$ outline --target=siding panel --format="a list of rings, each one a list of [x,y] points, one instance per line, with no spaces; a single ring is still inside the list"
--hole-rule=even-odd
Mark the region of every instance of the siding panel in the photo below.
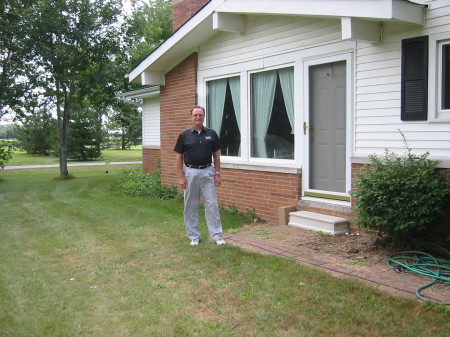
[[[159,98],[145,98],[144,101],[142,115],[142,123],[143,127],[142,134],[142,145],[145,146],[157,148],[160,148],[160,105]]]
[[[247,28],[244,34],[237,34],[221,33],[202,46],[199,55],[199,70],[207,69],[213,67],[217,67],[221,65],[232,64],[297,50],[317,45],[325,44],[334,41],[339,41],[341,36],[340,27],[340,21],[336,19],[319,20],[291,17],[261,16],[248,18]]]

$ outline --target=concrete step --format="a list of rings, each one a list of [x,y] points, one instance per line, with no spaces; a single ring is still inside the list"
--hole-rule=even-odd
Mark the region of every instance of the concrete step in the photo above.
[[[289,221],[288,225],[314,231],[318,231],[329,234],[334,235],[338,235],[345,234],[349,229],[349,223],[348,219],[307,211],[297,211],[289,213]]]

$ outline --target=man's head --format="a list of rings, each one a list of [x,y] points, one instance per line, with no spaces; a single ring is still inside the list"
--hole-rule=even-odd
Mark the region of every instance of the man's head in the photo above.
[[[202,128],[205,116],[205,110],[204,108],[200,106],[195,106],[191,111],[191,120],[195,129],[200,130]]]

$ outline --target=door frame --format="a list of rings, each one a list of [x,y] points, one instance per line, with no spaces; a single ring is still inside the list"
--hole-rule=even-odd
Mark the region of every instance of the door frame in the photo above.
[[[304,99],[302,132],[304,143],[302,177],[302,199],[307,199],[311,198],[315,199],[340,202],[350,202],[350,197],[349,192],[351,189],[351,156],[353,149],[353,98],[354,94],[353,77],[354,68],[352,51],[347,53],[328,56],[305,60],[303,62],[303,95]],[[310,188],[310,140],[309,136],[310,114],[310,103],[309,67],[322,64],[337,62],[340,61],[346,61],[346,155],[345,164],[346,175],[346,192],[342,193],[331,191],[315,190]],[[304,132],[304,126],[306,126],[306,132]]]

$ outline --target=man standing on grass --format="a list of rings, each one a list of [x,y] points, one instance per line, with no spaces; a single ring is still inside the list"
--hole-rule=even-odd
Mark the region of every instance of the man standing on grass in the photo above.
[[[217,200],[216,187],[220,185],[220,141],[217,133],[213,130],[203,126],[205,115],[205,108],[196,105],[191,111],[191,119],[193,126],[181,132],[175,146],[177,171],[179,179],[179,183],[184,192],[184,219],[187,235],[191,241],[191,246],[198,246],[201,234],[199,228],[199,214],[200,194],[202,195],[205,209],[206,220],[210,236],[217,245],[224,245],[226,242],[221,238],[223,233]],[[214,166],[212,166],[212,158],[213,160]]]

